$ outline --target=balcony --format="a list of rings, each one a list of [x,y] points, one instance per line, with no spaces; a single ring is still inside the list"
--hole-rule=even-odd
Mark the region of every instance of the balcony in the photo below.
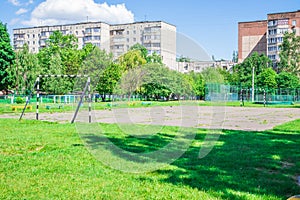
[[[23,35],[15,35],[14,37],[14,41],[23,41],[25,38],[25,34],[21,34]]]

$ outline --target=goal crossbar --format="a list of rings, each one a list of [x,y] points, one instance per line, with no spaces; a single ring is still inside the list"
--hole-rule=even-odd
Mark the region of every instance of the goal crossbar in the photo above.
[[[34,84],[33,88],[30,93],[27,99],[22,112],[20,116],[19,121],[21,120],[25,112],[26,108],[30,101],[32,94],[32,90],[33,92],[36,88],[37,97],[36,110],[36,120],[39,120],[39,111],[40,91],[40,79],[43,78],[87,78],[87,81],[83,91],[81,95],[80,96],[80,100],[78,104],[75,112],[71,121],[71,123],[74,123],[78,114],[80,107],[83,101],[83,97],[85,96],[86,92],[88,92],[88,104],[89,115],[88,120],[90,124],[92,120],[91,117],[91,102],[92,104],[91,96],[90,77],[87,75],[38,75]]]

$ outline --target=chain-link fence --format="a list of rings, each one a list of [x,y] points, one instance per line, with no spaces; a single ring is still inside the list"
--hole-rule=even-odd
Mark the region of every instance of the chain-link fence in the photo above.
[[[210,101],[212,99],[218,99],[218,96],[222,97],[224,93],[226,93],[227,101],[248,101],[248,102],[252,101],[252,89],[250,88],[244,88],[236,86],[229,85],[215,84],[207,84],[205,90],[205,99],[206,101]],[[300,102],[300,88],[292,89],[284,88],[273,89],[255,88],[254,93],[254,102],[259,103],[266,101],[266,102],[271,103],[285,103]]]

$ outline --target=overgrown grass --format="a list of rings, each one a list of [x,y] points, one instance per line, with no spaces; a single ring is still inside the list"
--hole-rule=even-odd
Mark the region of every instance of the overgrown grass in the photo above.
[[[196,138],[184,155],[173,163],[160,170],[151,173],[135,174],[125,173],[105,167],[102,163],[98,161],[90,154],[77,133],[74,125],[25,120],[21,122],[10,119],[0,119],[1,130],[0,135],[0,199],[205,199],[284,199],[300,192],[300,188],[297,184],[296,178],[300,175],[300,150],[299,146],[300,140],[299,133],[295,127],[300,127],[300,120],[295,121],[276,128],[276,131],[258,132],[229,131],[224,130],[214,148],[209,155],[202,159],[198,159],[199,150],[204,138],[210,132],[206,130],[197,130]],[[146,137],[131,137],[119,131],[117,125],[100,124],[105,134],[116,145],[128,151],[137,152],[150,152],[159,149],[173,139],[176,132],[176,127],[164,127],[157,135]],[[113,151],[110,156],[118,156]]]

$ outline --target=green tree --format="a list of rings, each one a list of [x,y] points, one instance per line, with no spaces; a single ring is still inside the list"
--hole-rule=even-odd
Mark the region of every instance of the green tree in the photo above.
[[[266,55],[262,54],[260,55],[256,52],[249,57],[244,60],[244,62],[234,66],[233,69],[233,73],[237,74],[238,75],[233,77],[238,77],[238,80],[236,80],[238,84],[239,85],[243,87],[249,88],[252,86],[252,82],[253,68],[254,70],[254,78],[255,85],[257,82],[257,78],[258,76],[262,71],[270,66],[272,66],[272,62]]]
[[[187,82],[191,85],[193,93],[193,95],[195,95],[197,99],[202,99],[204,97],[205,91],[205,82],[201,73],[190,72],[190,73],[186,75],[188,77],[188,81]]]
[[[125,70],[129,70],[134,68],[138,66],[141,66],[147,63],[146,59],[142,56],[144,56],[140,50],[131,50],[119,57],[119,63]]]
[[[191,62],[191,59],[190,58],[181,56],[182,57],[177,58],[177,61],[180,62]]]
[[[204,80],[206,84],[223,84],[224,82],[224,78],[222,74],[220,73],[218,69],[211,67],[204,69],[201,73]]]
[[[299,78],[295,75],[291,73],[283,71],[284,72],[279,73],[277,77],[276,76],[277,87],[280,88],[285,88],[294,89],[299,87],[300,86],[300,82]]]
[[[33,86],[37,76],[39,73],[38,60],[36,54],[31,53],[29,52],[29,48],[27,44],[25,44],[21,50],[17,52],[16,51],[15,70],[15,75],[14,84],[16,88],[17,91],[23,91],[27,92],[32,89]]]
[[[172,92],[170,85],[171,81],[171,75],[169,69],[162,65],[163,64],[155,63],[149,63],[143,66],[143,72],[145,73],[141,88],[142,94],[143,95],[149,99],[152,98],[158,100],[162,97],[169,98]]]
[[[11,86],[14,74],[14,66],[15,54],[10,43],[10,39],[9,34],[7,30],[6,24],[3,24],[0,20],[0,90],[6,89],[4,90],[8,90]]]
[[[115,93],[117,84],[122,76],[123,70],[120,66],[114,63],[112,63],[100,74],[99,78],[99,82],[97,86],[97,90],[101,97],[103,102],[105,102],[106,98],[106,95],[112,95],[114,91]]]
[[[131,100],[131,96],[135,93],[138,93],[141,87],[144,82],[145,74],[146,76],[146,71],[140,66],[136,66],[136,67],[129,69],[125,70],[125,71],[122,75],[122,76],[118,85],[118,88],[120,88],[120,91],[122,95],[128,95],[128,99],[129,101]]]
[[[137,43],[129,48],[131,49],[129,50],[137,50],[141,52],[141,56],[146,60],[148,55],[148,50],[142,45],[138,43]]]
[[[161,55],[160,55],[155,52],[151,54],[146,57],[147,64],[148,63],[157,63],[162,64],[162,59]]]
[[[50,94],[57,94],[61,95],[69,92],[72,88],[70,81],[66,78],[44,78],[40,81],[42,82],[41,86],[42,90]],[[53,74],[55,75],[64,74],[63,71],[62,61],[60,56],[57,52],[56,54],[51,55],[50,63],[48,68],[46,69],[44,69],[43,74]]]
[[[98,85],[100,81],[100,78],[104,72],[106,68],[112,65],[112,61],[113,57],[111,53],[109,54],[104,50],[102,50],[97,47],[95,47],[92,51],[85,59],[82,64],[82,66],[79,72],[80,74],[89,75],[91,79],[91,89],[92,91],[97,90]]]
[[[297,35],[293,32],[291,33],[285,33],[284,37],[283,38],[283,42],[280,46],[281,50],[280,51],[280,61],[278,64],[280,68],[280,71],[284,71],[294,73],[298,76],[300,76],[300,36],[295,36]]]
[[[277,75],[275,71],[271,68],[266,68],[258,75],[257,80],[257,86],[261,88],[269,89],[273,89],[277,87],[277,83],[276,80]]]
[[[74,35],[64,35],[58,31],[54,31],[47,41],[46,43],[46,47],[40,50],[38,54],[39,65],[43,74],[77,74],[80,67],[86,54],[88,54],[88,49],[78,50],[77,39]],[[44,79],[45,83],[47,83],[47,87],[43,86],[45,92],[54,92],[54,90],[59,93],[72,91],[74,86],[74,79],[62,78],[59,80],[52,80]],[[52,69],[48,67],[52,67],[54,66],[59,67],[56,69]],[[56,88],[56,85],[61,86],[58,88]]]

